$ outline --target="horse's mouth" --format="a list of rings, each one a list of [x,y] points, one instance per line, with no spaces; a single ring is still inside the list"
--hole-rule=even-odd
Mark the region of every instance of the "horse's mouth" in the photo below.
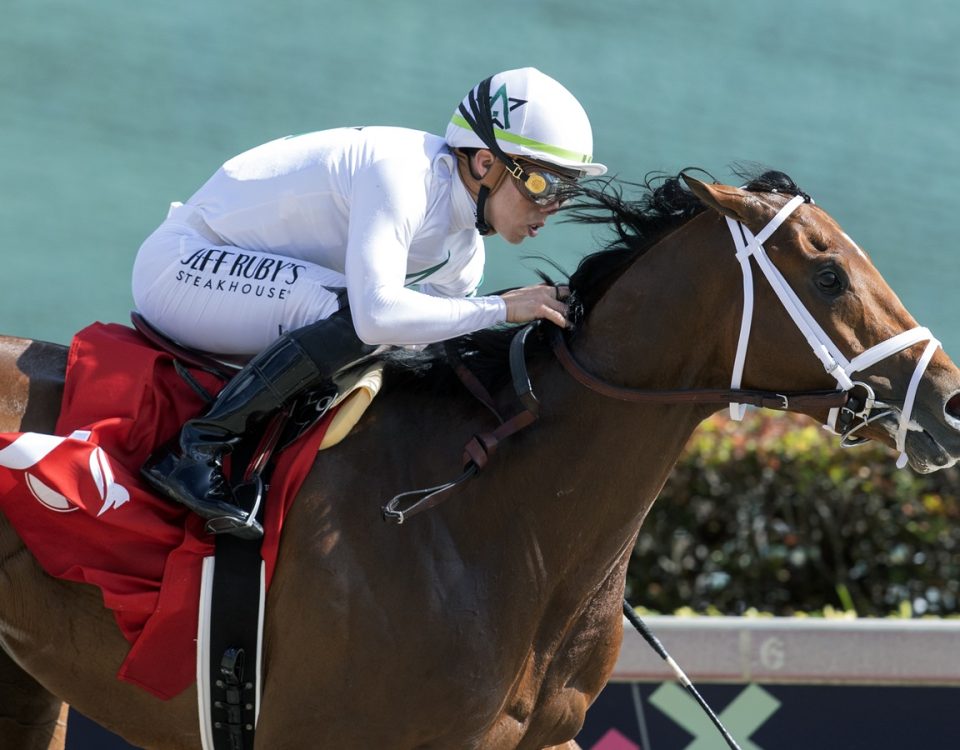
[[[905,448],[910,468],[921,474],[932,473],[942,469],[949,468],[960,462],[960,453],[945,448],[924,426],[911,419],[905,443]],[[895,444],[899,425],[900,411],[893,410],[875,422],[876,426],[882,428],[891,443]]]
[[[906,451],[910,467],[915,471],[922,474],[931,473],[954,466],[960,458],[949,453],[927,432],[923,431],[919,433],[909,433],[906,443]]]

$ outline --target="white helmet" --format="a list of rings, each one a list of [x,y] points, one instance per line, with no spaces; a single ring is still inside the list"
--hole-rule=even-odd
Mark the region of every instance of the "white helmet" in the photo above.
[[[535,68],[529,67],[499,73],[484,81],[469,92],[455,112],[446,130],[445,140],[453,148],[487,148],[497,153],[496,145],[506,154],[522,156],[590,176],[599,176],[607,171],[606,166],[592,161],[593,136],[588,116],[576,98],[558,82]]]

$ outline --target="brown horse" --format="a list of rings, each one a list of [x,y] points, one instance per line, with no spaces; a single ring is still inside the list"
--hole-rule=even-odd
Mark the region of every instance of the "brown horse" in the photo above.
[[[397,527],[380,522],[380,505],[401,490],[437,484],[457,472],[465,439],[490,427],[490,412],[457,388],[446,365],[388,377],[387,387],[350,439],[318,459],[287,522],[267,606],[263,695],[256,745],[273,750],[316,748],[458,749],[568,748],[616,661],[622,633],[621,606],[627,563],[642,521],[695,426],[723,404],[694,397],[674,403],[629,403],[583,387],[545,350],[529,354],[529,371],[542,405],[540,422],[509,440],[482,473],[457,489],[444,504]],[[687,180],[690,192],[673,179],[646,202],[629,203],[604,190],[582,200],[593,219],[612,222],[619,235],[612,247],[586,258],[570,281],[584,305],[585,318],[569,339],[574,357],[588,373],[615,387],[654,389],[727,389],[737,363],[745,291],[730,229],[738,222],[765,242],[766,251],[817,324],[848,359],[917,326],[866,256],[823,210],[809,202],[794,203],[779,229],[763,231],[790,200],[790,183],[778,177],[742,189]],[[164,703],[114,677],[128,647],[94,589],[45,577],[4,519],[0,516],[0,747],[46,747],[61,700],[141,747],[198,748],[196,696],[192,690]],[[913,468],[924,472],[951,465],[960,457],[960,369],[923,337],[880,356],[860,377],[886,407],[858,408],[859,435],[901,445]],[[767,281],[756,276],[753,322],[740,381],[744,388],[778,392],[834,389],[841,378],[826,368]],[[50,431],[56,419],[64,363],[62,347],[8,338],[0,343],[0,429]],[[827,421],[828,409],[788,395],[763,400]]]

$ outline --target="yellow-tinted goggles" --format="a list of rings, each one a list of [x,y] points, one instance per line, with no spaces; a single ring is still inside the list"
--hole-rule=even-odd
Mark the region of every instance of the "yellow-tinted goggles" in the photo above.
[[[539,206],[547,206],[553,203],[562,201],[572,196],[576,186],[576,179],[551,171],[536,163],[517,160],[520,170],[514,171],[510,169],[510,174],[516,179],[525,197]]]

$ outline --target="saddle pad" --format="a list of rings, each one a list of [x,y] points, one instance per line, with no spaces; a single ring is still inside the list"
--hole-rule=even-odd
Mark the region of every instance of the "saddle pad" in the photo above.
[[[167,700],[195,682],[195,644],[202,558],[213,553],[212,537],[204,532],[202,519],[176,504],[153,496],[139,477],[139,468],[155,446],[175,436],[181,424],[204,410],[205,402],[176,372],[171,355],[154,349],[137,333],[124,325],[95,323],[77,334],[70,347],[61,415],[53,435],[18,433],[0,435],[0,507],[44,570],[53,577],[96,585],[131,648],[117,676]],[[283,519],[309,470],[329,425],[329,418],[305,434],[277,460],[266,505],[262,551],[268,587],[273,571]],[[191,370],[192,375],[212,394],[224,383],[207,372]]]

